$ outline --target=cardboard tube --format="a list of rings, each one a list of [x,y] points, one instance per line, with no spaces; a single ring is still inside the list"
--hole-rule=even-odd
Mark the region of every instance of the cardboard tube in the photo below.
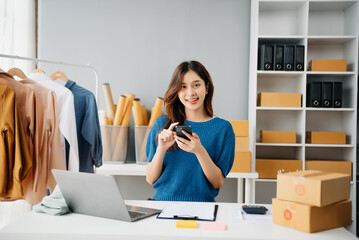
[[[110,119],[107,117],[105,117],[103,121],[104,123],[104,125],[111,125]]]
[[[123,161],[124,163],[126,157],[127,147],[128,131],[129,127],[127,126],[117,126],[113,129],[116,136],[116,140],[113,148],[112,161]]]
[[[148,117],[146,107],[142,105],[141,107],[142,111],[142,122],[143,124],[141,125],[147,126],[148,124]]]
[[[107,112],[111,121],[112,123],[114,119],[114,107],[113,109],[114,104],[110,87],[110,84],[108,83],[104,83],[103,85],[103,89],[106,101],[106,106]]]
[[[126,101],[126,97],[125,95],[121,95],[119,98],[118,103],[114,120],[114,125],[121,125],[121,120],[122,122],[125,106]]]
[[[152,115],[151,113],[151,118],[150,118],[148,126],[152,126],[156,118],[157,119],[160,115],[161,117],[161,112],[164,99],[160,97],[157,97],[157,99],[153,108]]]
[[[111,130],[112,132],[111,126],[103,126],[103,137],[104,155],[104,160],[107,161],[111,161],[112,157],[111,140]],[[107,122],[105,121],[103,122],[107,125],[105,122]],[[106,118],[104,119],[106,120]]]
[[[139,98],[135,98],[133,101],[134,116],[134,120],[135,126],[142,126],[143,124],[142,117],[142,113],[141,102]]]
[[[126,94],[126,103],[124,113],[123,119],[121,123],[122,126],[129,126],[129,125],[131,114],[133,102],[133,100],[135,97],[135,95],[131,94]]]

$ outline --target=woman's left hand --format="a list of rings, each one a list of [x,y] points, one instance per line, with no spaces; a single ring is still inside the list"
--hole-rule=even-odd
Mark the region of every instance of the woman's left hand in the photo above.
[[[196,133],[192,133],[192,135],[191,135],[185,131],[182,131],[182,133],[186,135],[190,140],[187,140],[176,135],[175,136],[175,140],[179,148],[185,151],[190,152],[196,154],[201,152],[203,148],[203,147],[200,141],[199,137]]]

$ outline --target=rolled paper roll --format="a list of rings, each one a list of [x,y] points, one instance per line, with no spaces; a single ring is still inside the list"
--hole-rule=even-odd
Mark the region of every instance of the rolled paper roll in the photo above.
[[[103,137],[104,155],[104,160],[107,161],[111,161],[112,157],[112,150],[111,139],[112,127],[110,126],[102,126],[103,130]],[[108,120],[110,119],[106,120],[108,118],[105,118],[104,121],[105,125],[109,125],[105,123],[107,122],[105,121],[110,121]]]
[[[142,105],[141,107],[142,111],[142,122],[144,126],[147,126],[148,124],[148,117],[146,107]]]
[[[107,117],[105,117],[103,121],[104,123],[104,125],[111,125],[110,119]]]
[[[127,148],[128,132],[128,126],[115,126],[117,127],[113,127],[113,134],[117,135],[116,136],[116,140],[113,148],[112,149],[113,153],[112,154],[112,161],[119,161],[124,162],[126,159]]]
[[[141,102],[139,98],[135,98],[133,101],[134,115],[134,120],[135,126],[142,126],[143,124],[142,117],[142,113]]]
[[[121,123],[122,126],[129,126],[130,119],[132,110],[133,102],[134,97],[135,99],[135,95],[131,94],[126,94],[126,101],[124,113],[123,119]]]
[[[150,118],[148,126],[152,126],[156,118],[157,119],[160,115],[161,117],[161,113],[163,102],[164,102],[163,98],[159,97],[158,96],[154,106],[151,114],[151,118]]]
[[[124,95],[120,95],[118,102],[118,103],[114,120],[114,125],[121,125],[121,120],[122,122],[125,106],[126,100],[126,96]]]
[[[108,115],[111,121],[112,123],[114,119],[114,107],[113,109],[114,104],[110,87],[110,84],[108,83],[104,83],[103,85],[103,89],[106,101],[106,107]]]

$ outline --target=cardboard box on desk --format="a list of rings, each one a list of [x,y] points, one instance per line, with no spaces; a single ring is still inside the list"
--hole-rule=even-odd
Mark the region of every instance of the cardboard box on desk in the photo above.
[[[229,120],[229,121],[231,124],[236,137],[248,137],[249,135],[249,121],[247,120]]]
[[[277,177],[278,171],[283,169],[285,172],[289,172],[293,171],[302,170],[302,162],[301,160],[289,159],[256,159],[256,172],[258,172],[259,178],[272,179],[276,179]]]
[[[310,61],[308,67],[308,71],[347,71],[347,63],[346,59],[314,59]]]
[[[260,133],[261,142],[264,143],[296,143],[296,132],[294,131],[275,131],[261,130]]]
[[[235,137],[235,152],[249,152],[249,137]]]
[[[327,132],[311,131],[307,131],[306,134],[306,141],[307,143],[316,144],[346,144],[346,133],[344,132]]]
[[[232,168],[230,172],[241,172],[250,173],[251,171],[251,159],[252,157],[251,152],[235,152],[235,157]]]
[[[258,94],[257,102],[259,107],[301,107],[302,105],[302,94],[298,93],[281,93],[267,92],[263,92]]]
[[[308,170],[314,170],[332,172],[341,173],[351,175],[351,180],[353,179],[352,170],[352,163],[351,161],[339,160],[306,160],[305,163],[305,169]]]
[[[274,223],[306,232],[310,233],[351,225],[352,221],[351,217],[352,209],[352,201],[344,201],[322,207],[318,207],[304,204],[291,202],[273,198],[272,201],[272,219]]]
[[[283,200],[318,206],[319,207],[324,206],[348,199],[349,199],[350,187],[350,175],[338,173],[325,172],[314,170],[305,170],[307,171],[291,172],[277,175],[277,198]]]

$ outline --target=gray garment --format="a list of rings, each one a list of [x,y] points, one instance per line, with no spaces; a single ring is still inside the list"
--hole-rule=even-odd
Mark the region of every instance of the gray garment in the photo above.
[[[62,215],[70,212],[68,207],[58,185],[57,185],[54,190],[52,194],[43,198],[42,202],[33,206],[33,211],[40,213],[46,213],[52,215]]]

